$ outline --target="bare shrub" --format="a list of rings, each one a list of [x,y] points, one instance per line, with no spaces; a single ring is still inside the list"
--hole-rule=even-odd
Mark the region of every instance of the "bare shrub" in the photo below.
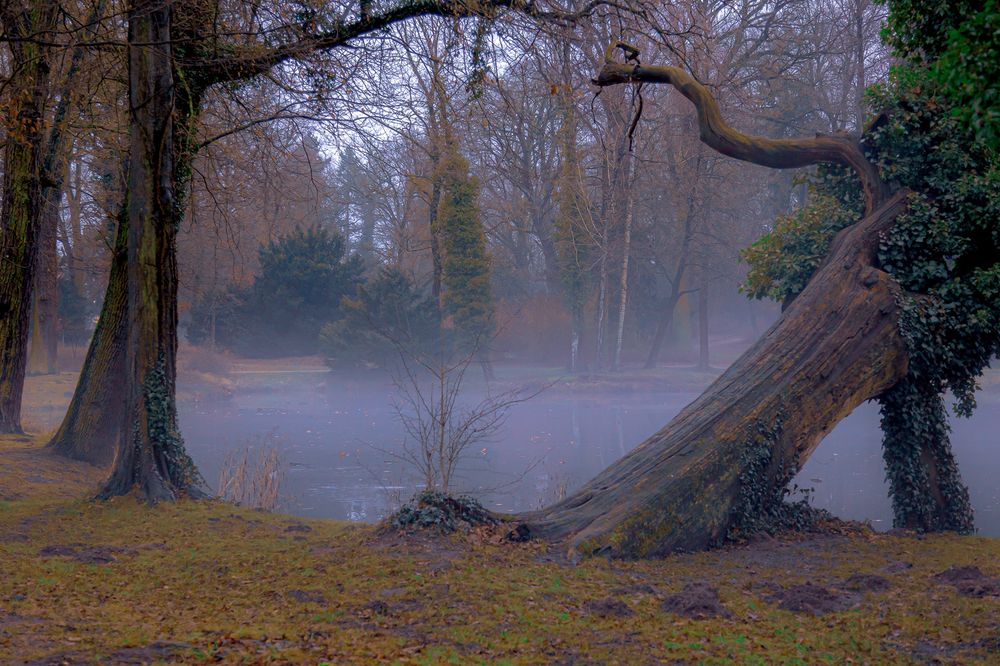
[[[466,374],[471,364],[480,358],[481,346],[477,343],[456,359],[400,354],[400,369],[395,378],[397,394],[393,407],[407,435],[402,446],[402,453],[386,452],[406,462],[421,474],[426,490],[450,491],[456,470],[463,456],[476,446],[491,441],[499,432],[513,406],[531,399],[546,389],[549,385],[527,395],[518,389],[495,394],[491,392],[474,404],[463,406],[459,403]]]
[[[220,497],[239,506],[245,506],[267,511],[275,511],[282,499],[281,488],[285,479],[285,468],[279,448],[266,444],[270,437],[264,440],[264,445],[257,447],[250,445],[228,453],[221,468],[218,487]]]

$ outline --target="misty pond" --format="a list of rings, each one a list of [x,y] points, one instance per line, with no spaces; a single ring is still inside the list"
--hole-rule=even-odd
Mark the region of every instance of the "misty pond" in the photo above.
[[[403,440],[403,428],[391,404],[394,388],[388,381],[349,381],[318,373],[277,373],[256,379],[250,388],[239,388],[230,399],[217,401],[193,400],[180,404],[181,426],[190,451],[209,483],[214,486],[226,456],[233,451],[266,446],[279,449],[285,471],[283,510],[300,516],[375,521],[415,492],[419,479],[412,468],[395,457]],[[557,386],[526,402],[513,406],[499,436],[467,453],[455,489],[472,494],[489,507],[507,512],[532,509],[555,500],[573,490],[663,426],[698,394],[697,386],[670,391],[602,389],[577,392]],[[793,483],[810,490],[812,503],[842,518],[869,520],[876,529],[889,529],[892,521],[881,457],[878,408],[867,403],[836,427],[808,461]],[[1000,429],[1000,398],[994,393],[981,396],[980,405],[972,419],[952,419],[954,451],[971,494],[980,533],[1000,537],[1000,458],[995,450],[996,434]]]

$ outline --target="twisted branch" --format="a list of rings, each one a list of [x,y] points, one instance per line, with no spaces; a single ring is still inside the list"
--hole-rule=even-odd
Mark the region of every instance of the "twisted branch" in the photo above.
[[[602,87],[628,83],[663,83],[672,85],[696,107],[701,141],[720,153],[744,161],[777,169],[798,168],[826,162],[840,164],[851,168],[858,174],[864,189],[866,215],[875,210],[888,197],[888,188],[879,175],[877,168],[866,158],[857,137],[846,133],[828,134],[817,134],[815,138],[775,139],[744,134],[726,123],[717,102],[708,89],[687,72],[677,67],[667,66],[643,66],[638,61],[638,50],[629,45],[620,42],[610,45],[605,54],[604,66],[592,83]],[[624,50],[630,62],[622,63],[614,61],[613,53],[616,48]]]

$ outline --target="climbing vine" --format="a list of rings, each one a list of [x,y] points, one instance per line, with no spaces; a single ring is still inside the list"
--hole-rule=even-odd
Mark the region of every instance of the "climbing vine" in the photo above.
[[[786,530],[808,530],[815,526],[817,521],[828,516],[826,512],[809,506],[808,495],[789,502],[788,497],[799,489],[788,485],[799,469],[797,461],[775,460],[773,454],[777,442],[781,436],[785,416],[780,411],[773,424],[769,425],[759,420],[748,430],[740,449],[740,470],[738,495],[731,514],[731,520],[725,541],[738,541],[758,532],[773,534]]]
[[[951,451],[944,395],[954,394],[956,414],[967,417],[975,407],[976,381],[1000,349],[1000,171],[996,153],[964,126],[932,82],[918,67],[897,68],[891,84],[870,89],[867,101],[877,117],[863,139],[885,182],[913,190],[908,210],[880,240],[877,262],[903,287],[899,328],[908,350],[909,368],[906,379],[881,397],[884,454],[896,525],[922,530],[951,529],[964,532],[973,530],[972,509]],[[776,222],[774,230],[743,253],[751,268],[744,290],[752,296],[789,299],[801,291],[827,251],[836,231],[858,218],[858,191],[851,176],[842,170],[823,168],[810,180],[811,202],[806,208]]]
[[[178,427],[175,403],[167,380],[165,355],[161,353],[158,357],[156,365],[146,374],[143,386],[144,398],[148,422],[148,434],[155,453],[158,449],[165,463],[169,482],[176,488],[187,490],[203,486],[204,482],[195,464],[187,453]],[[134,441],[139,441],[137,432],[134,436]]]

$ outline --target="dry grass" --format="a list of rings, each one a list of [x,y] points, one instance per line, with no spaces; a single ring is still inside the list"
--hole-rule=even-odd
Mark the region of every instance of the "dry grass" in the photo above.
[[[227,454],[220,472],[218,488],[220,497],[224,500],[238,505],[266,511],[275,511],[282,500],[282,487],[285,477],[285,467],[279,449],[273,446],[260,447],[248,446],[240,450],[232,451]]]
[[[128,497],[102,502],[87,501],[99,471],[46,456],[32,440],[0,439],[0,569],[0,663],[56,663],[391,664],[694,663],[719,664],[928,663],[997,663],[1000,640],[1000,606],[995,599],[967,597],[932,576],[953,565],[976,565],[988,576],[1000,577],[1000,539],[938,535],[921,538],[881,535],[861,530],[641,562],[609,562],[595,558],[570,567],[541,543],[509,544],[502,539],[504,527],[442,537],[375,535],[370,528],[323,520],[305,520],[214,502],[183,501],[151,507]],[[771,599],[774,590],[808,581],[837,592],[856,573],[877,574],[888,581],[888,589],[856,593],[851,607],[819,616],[781,610]],[[693,620],[664,609],[664,600],[696,580],[716,585],[729,616]]]
[[[45,437],[0,436],[0,664],[40,663],[303,664],[504,664],[595,663],[816,664],[1000,663],[1000,602],[961,595],[955,586],[941,583],[933,575],[955,565],[975,565],[992,578],[1000,578],[1000,539],[936,535],[919,538],[858,531],[638,562],[591,559],[574,568],[540,543],[510,544],[502,539],[504,527],[442,537],[375,535],[372,529],[329,520],[304,520],[220,502],[183,501],[151,507],[127,496],[107,502],[91,501],[105,471],[45,453]],[[807,581],[838,592],[857,573],[879,575],[889,582],[889,589],[856,593],[852,607],[819,616],[784,611],[771,600],[773,590]],[[664,610],[664,600],[695,580],[716,585],[729,616],[697,620]],[[255,475],[281,471],[260,444],[258,458],[240,460],[242,487],[253,488]],[[72,388],[66,377],[44,379],[49,394],[59,397]],[[278,497],[281,484],[271,475],[256,484],[266,497]]]

